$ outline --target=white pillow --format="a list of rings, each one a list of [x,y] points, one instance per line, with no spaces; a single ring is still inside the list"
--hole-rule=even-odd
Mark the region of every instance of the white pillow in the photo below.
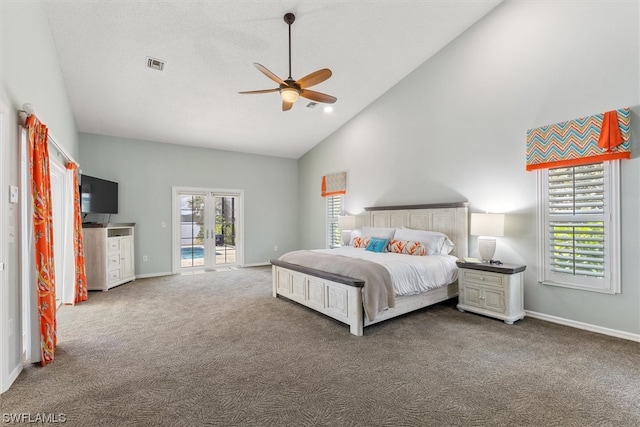
[[[446,238],[443,242],[440,252],[440,254],[445,255],[450,254],[456,245],[447,237]]]
[[[424,243],[426,247],[427,255],[442,254],[448,254],[453,250],[454,246],[453,242],[444,234],[440,232],[432,231],[408,229],[409,228],[402,228],[396,230],[394,237],[395,240],[399,240],[418,241]]]
[[[363,227],[362,232],[362,237],[372,237],[388,239],[393,239],[397,228],[377,227]]]
[[[348,246],[353,246],[353,240],[358,237],[362,237],[362,230],[358,229],[353,229],[355,230],[351,230],[350,241],[349,240]]]

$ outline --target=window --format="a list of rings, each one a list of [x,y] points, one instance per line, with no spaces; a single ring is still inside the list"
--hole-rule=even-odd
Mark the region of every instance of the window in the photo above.
[[[339,195],[331,196],[326,197],[327,209],[327,245],[329,248],[333,248],[341,246],[341,232],[338,226],[338,218],[342,213],[343,196]]]
[[[545,284],[610,293],[620,293],[619,234],[619,161],[612,161],[585,165],[547,169],[539,171],[539,182],[538,201],[540,226],[539,231],[539,261],[538,280]]]

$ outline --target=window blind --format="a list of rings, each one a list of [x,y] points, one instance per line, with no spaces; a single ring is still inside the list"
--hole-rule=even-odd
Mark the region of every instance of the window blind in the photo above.
[[[549,169],[548,186],[548,202],[549,262],[551,272],[574,275],[597,277],[604,277],[605,267],[605,202],[604,167],[602,163],[581,166]]]
[[[330,196],[326,197],[327,205],[327,244],[329,248],[339,247],[341,244],[341,231],[338,225],[338,218],[342,213],[342,196]]]

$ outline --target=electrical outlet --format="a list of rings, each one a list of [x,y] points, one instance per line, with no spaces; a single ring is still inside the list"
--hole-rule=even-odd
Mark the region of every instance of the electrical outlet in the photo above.
[[[166,222],[162,221],[164,222],[161,222],[161,226],[162,228],[166,228]]]
[[[274,251],[278,251],[278,247],[276,244],[274,247]]]
[[[144,261],[142,262],[146,262],[148,261],[148,257],[147,255],[143,255],[142,260]]]
[[[10,185],[10,193],[9,191],[10,199],[10,203],[16,204],[17,202],[18,204],[18,198],[19,188],[16,186]]]

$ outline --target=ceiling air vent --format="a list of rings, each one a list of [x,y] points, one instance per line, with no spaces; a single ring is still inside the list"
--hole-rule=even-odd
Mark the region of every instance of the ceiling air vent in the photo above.
[[[310,102],[307,104],[307,108],[314,108],[319,104],[316,102]]]
[[[161,71],[164,69],[165,63],[164,61],[157,59],[149,57],[147,57],[147,67],[156,70]]]

